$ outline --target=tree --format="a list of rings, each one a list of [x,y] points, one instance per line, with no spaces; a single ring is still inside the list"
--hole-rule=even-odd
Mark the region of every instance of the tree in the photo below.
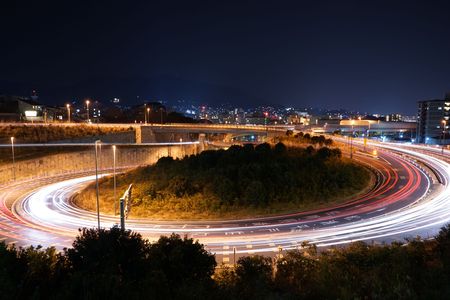
[[[439,232],[440,233],[436,236],[437,248],[436,246],[437,252],[442,262],[444,270],[447,276],[450,277],[450,224],[446,224],[448,225],[442,227]]]
[[[129,289],[133,291],[138,281],[145,281],[144,279],[152,274],[150,273],[148,259],[150,245],[148,241],[142,238],[140,234],[129,231],[124,231],[117,227],[114,227],[109,230],[103,229],[85,229],[80,230],[80,234],[73,243],[72,248],[64,250],[64,264],[69,272],[66,287],[62,292],[76,297],[83,298],[120,298],[121,292]],[[146,292],[145,289],[136,292]]]
[[[189,297],[204,297],[213,286],[213,281],[211,277],[213,275],[216,265],[215,257],[205,249],[203,245],[198,242],[186,237],[182,238],[177,234],[173,234],[168,237],[163,236],[155,243],[150,246],[149,253],[149,259],[152,271],[163,277],[167,283],[167,288],[174,290],[172,294],[176,298],[182,296],[185,298]]]
[[[318,288],[317,284],[319,264],[316,257],[309,257],[299,250],[293,250],[286,253],[285,257],[277,261],[277,271],[275,279],[275,283],[279,289],[286,293],[295,295],[299,297],[313,298],[315,292]]]
[[[330,138],[326,139],[325,138],[324,145],[328,147],[332,146],[333,142],[334,141]]]
[[[250,257],[248,256],[239,258],[236,268],[236,288],[239,294],[240,298],[245,299],[268,298],[267,295],[270,291],[272,283],[272,276],[273,272],[272,261],[271,257],[265,257],[257,255]]]

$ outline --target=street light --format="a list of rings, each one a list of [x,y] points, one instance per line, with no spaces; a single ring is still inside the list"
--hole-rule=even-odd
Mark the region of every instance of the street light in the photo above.
[[[96,200],[97,212],[98,228],[100,231],[100,221],[99,204],[99,191],[98,172],[98,154],[97,145],[101,142],[100,140],[96,140],[95,143],[95,167],[96,185]]]
[[[12,155],[13,171],[13,179],[15,182],[16,178],[15,163],[14,143],[14,137],[12,137],[10,138],[11,142]]]
[[[71,116],[70,111],[70,104],[66,104],[67,109],[68,123],[70,123],[71,122],[70,117]]]
[[[88,100],[86,100],[86,106],[87,118],[87,122],[89,122],[89,107],[90,101]]]
[[[149,112],[150,114],[150,109],[148,106],[146,110],[147,116],[147,120],[150,124],[150,117]]]
[[[116,201],[116,145],[114,145],[112,146],[113,152],[113,185],[114,209],[114,215],[116,215],[117,206]]]
[[[350,159],[354,158],[353,157],[353,134],[350,138]]]
[[[444,148],[445,132],[446,124],[446,120],[442,120],[443,125],[443,129],[441,142],[442,146],[442,154],[444,154]]]
[[[147,106],[148,105],[144,104],[144,124],[147,124]]]

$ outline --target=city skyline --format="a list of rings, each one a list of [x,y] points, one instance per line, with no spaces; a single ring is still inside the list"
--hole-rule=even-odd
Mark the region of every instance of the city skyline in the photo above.
[[[63,3],[51,5],[40,4],[2,4],[1,19],[5,44],[12,46],[0,50],[5,59],[0,77],[0,94],[27,95],[33,89],[37,89],[46,105],[83,97],[98,98],[102,100],[118,97],[138,102],[137,97],[170,101],[181,99],[194,100],[215,105],[225,102],[236,104],[260,105],[309,106],[331,108],[345,107],[349,110],[388,113],[416,114],[416,101],[440,98],[450,90],[450,75],[446,71],[450,65],[448,56],[450,31],[445,21],[450,5],[443,1],[428,3],[412,1],[361,3],[355,1],[310,3],[289,2],[282,5],[249,1],[244,3],[230,2],[219,4],[139,2],[125,7],[118,3],[68,5]]]

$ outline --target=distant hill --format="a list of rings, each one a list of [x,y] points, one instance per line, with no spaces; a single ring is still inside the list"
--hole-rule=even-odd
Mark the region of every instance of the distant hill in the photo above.
[[[147,100],[156,100],[173,101],[181,99],[198,101],[211,104],[216,103],[216,104],[226,102],[234,104],[240,104],[265,103],[264,99],[259,98],[232,87],[217,85],[204,82],[194,81],[179,78],[160,76],[161,77],[135,78],[104,78],[88,79],[72,83],[52,85],[28,82],[13,82],[5,80],[0,80],[0,94],[29,95],[33,89],[37,89],[39,96],[39,101],[45,104],[58,104],[69,100],[91,98],[101,101],[107,101],[115,97],[120,97],[123,103],[131,105]]]

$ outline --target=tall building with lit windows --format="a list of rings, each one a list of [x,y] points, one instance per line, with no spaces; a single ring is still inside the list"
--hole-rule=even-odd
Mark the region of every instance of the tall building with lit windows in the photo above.
[[[450,134],[449,130],[450,126],[450,93],[446,93],[445,100],[427,100],[418,102],[417,131],[417,137],[416,142],[430,144],[450,144]]]

